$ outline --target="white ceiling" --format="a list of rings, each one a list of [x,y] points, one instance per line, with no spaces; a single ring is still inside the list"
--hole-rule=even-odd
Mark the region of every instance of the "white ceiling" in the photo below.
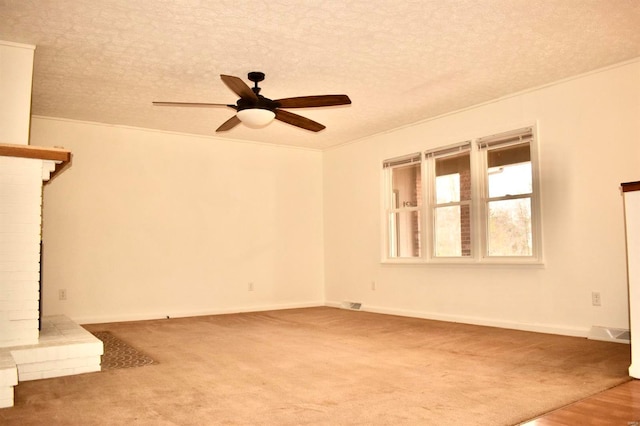
[[[366,0],[232,0],[0,0],[0,40],[36,45],[32,114],[214,136],[216,128],[235,112],[227,108],[212,109],[153,107],[152,100],[233,103],[238,99],[219,79],[221,73],[245,78],[248,71],[265,71],[262,94],[273,99],[305,95],[348,94],[353,103],[349,106],[292,110],[328,126],[317,134],[275,121],[262,130],[238,126],[220,137],[323,149],[640,56],[640,0]]]

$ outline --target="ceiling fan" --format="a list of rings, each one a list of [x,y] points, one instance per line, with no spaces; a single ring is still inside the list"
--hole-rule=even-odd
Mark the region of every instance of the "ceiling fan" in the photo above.
[[[335,106],[351,104],[351,101],[347,95],[326,95],[294,97],[272,100],[261,95],[258,83],[264,80],[265,74],[261,72],[248,72],[248,79],[255,83],[252,89],[240,78],[228,75],[221,75],[222,81],[240,98],[235,104],[198,103],[184,102],[166,102],[154,101],[152,105],[161,106],[194,107],[230,107],[238,112],[218,128],[216,132],[227,131],[242,123],[254,128],[266,126],[274,119],[314,132],[322,131],[326,126],[307,118],[287,111],[281,108],[298,108]]]

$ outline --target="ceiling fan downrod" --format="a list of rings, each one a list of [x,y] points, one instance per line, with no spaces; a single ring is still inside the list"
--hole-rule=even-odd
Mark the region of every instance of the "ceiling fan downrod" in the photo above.
[[[248,80],[254,82],[254,86],[251,90],[257,95],[259,95],[259,93],[261,89],[262,88],[258,87],[258,83],[264,80],[266,75],[262,72],[253,71],[255,72],[249,72],[248,75]]]

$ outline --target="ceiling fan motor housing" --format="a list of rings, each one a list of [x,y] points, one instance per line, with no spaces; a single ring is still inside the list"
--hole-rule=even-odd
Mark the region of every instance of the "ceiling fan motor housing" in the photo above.
[[[247,109],[251,109],[255,108],[262,109],[266,109],[274,112],[279,105],[277,102],[260,95],[256,95],[258,96],[258,101],[254,101],[241,98],[237,102],[237,111],[241,111]]]

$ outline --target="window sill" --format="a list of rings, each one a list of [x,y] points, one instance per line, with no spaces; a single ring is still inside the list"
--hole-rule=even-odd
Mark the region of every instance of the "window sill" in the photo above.
[[[399,259],[383,259],[379,262],[385,265],[414,265],[437,266],[472,267],[504,267],[506,266],[540,268],[544,268],[545,264],[543,260],[537,259],[507,259],[503,258],[495,259],[439,259],[435,260],[431,259],[419,259],[401,258]]]

